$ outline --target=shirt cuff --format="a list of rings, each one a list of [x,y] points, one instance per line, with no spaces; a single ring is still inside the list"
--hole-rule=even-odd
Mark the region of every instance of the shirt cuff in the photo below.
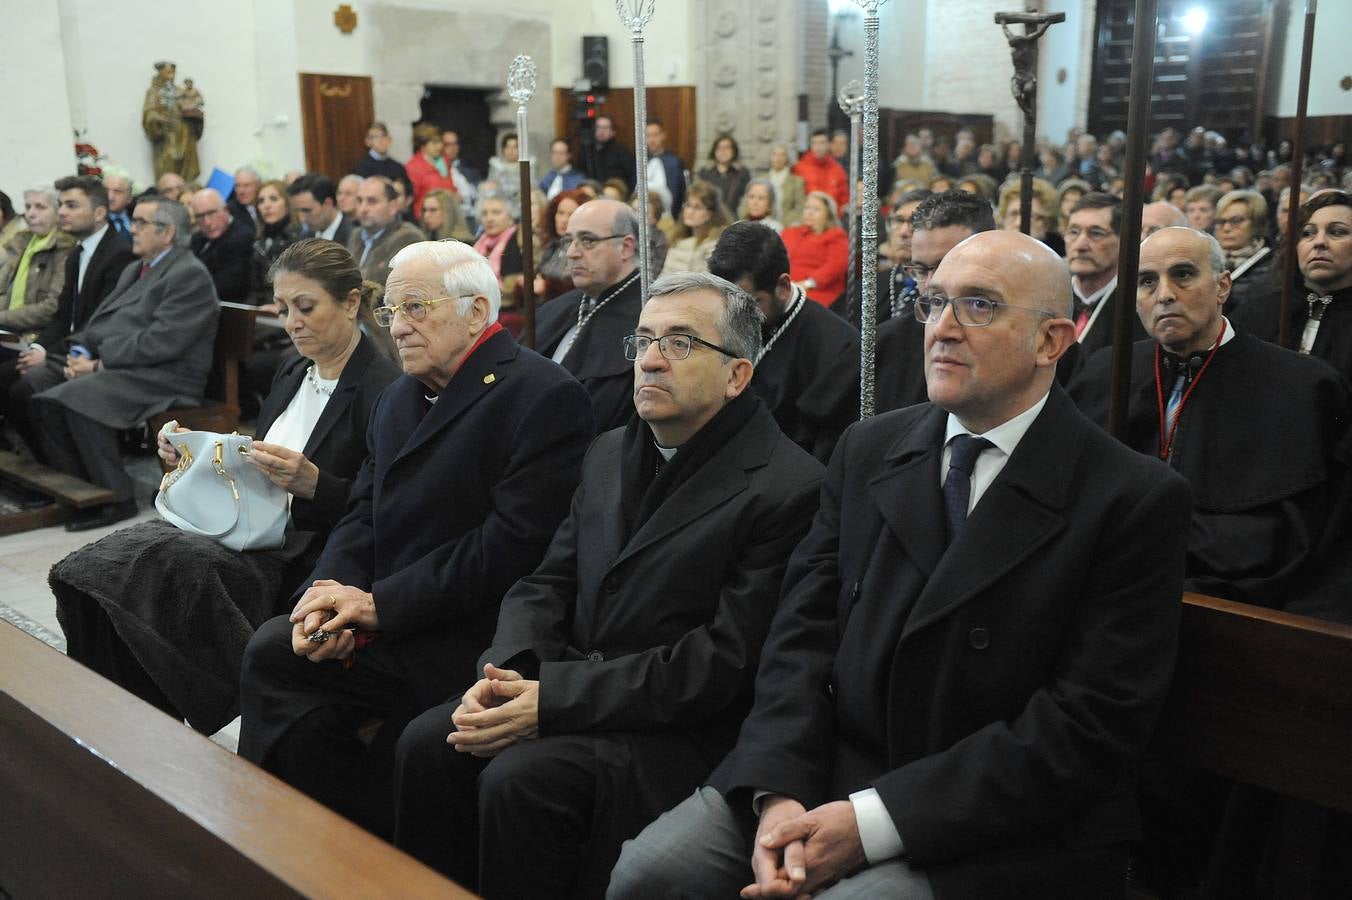
[[[868,863],[874,865],[899,856],[903,851],[903,842],[877,790],[873,788],[863,790],[850,794],[849,799],[853,807],[861,843]]]

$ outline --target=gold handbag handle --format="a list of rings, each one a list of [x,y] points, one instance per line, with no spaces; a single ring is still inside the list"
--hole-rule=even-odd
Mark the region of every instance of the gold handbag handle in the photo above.
[[[223,463],[224,449],[224,444],[220,441],[216,441],[214,447],[213,467],[217,474],[228,481],[231,487],[234,498],[238,503],[240,497],[235,480],[226,470]]]
[[[164,474],[160,487],[160,492],[166,492],[191,465],[193,461],[193,456],[185,442],[178,445],[179,459],[175,468]]]

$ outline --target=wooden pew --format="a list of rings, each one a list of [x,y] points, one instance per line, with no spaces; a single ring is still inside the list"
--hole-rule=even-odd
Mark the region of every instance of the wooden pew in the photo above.
[[[0,621],[0,897],[390,897],[468,898],[473,896],[416,861],[7,623]]]
[[[1172,689],[1154,739],[1152,754],[1165,756],[1187,766],[1343,811],[1352,812],[1352,627],[1195,594],[1186,594],[1184,601],[1178,664]]]

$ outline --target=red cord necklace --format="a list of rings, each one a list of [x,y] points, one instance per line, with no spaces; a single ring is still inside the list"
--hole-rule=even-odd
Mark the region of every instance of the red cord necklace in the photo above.
[[[1159,427],[1161,439],[1159,458],[1167,462],[1171,453],[1176,431],[1184,409],[1189,399],[1214,357],[1226,332],[1228,322],[1222,317],[1222,328],[1200,369],[1183,395],[1166,434],[1166,408],[1160,375],[1160,359],[1161,349],[1157,342],[1155,349],[1155,382],[1157,393],[1157,402],[1159,414]]]

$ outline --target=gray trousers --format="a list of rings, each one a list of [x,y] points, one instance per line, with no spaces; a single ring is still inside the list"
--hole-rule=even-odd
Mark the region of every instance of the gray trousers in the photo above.
[[[607,900],[666,898],[736,898],[741,889],[754,881],[750,861],[755,822],[750,815],[738,818],[716,789],[706,786],[646,827],[638,837],[625,843],[611,877]],[[927,875],[900,860],[891,860],[868,868],[815,895],[819,900],[861,900],[884,897],[894,900],[934,900]]]

